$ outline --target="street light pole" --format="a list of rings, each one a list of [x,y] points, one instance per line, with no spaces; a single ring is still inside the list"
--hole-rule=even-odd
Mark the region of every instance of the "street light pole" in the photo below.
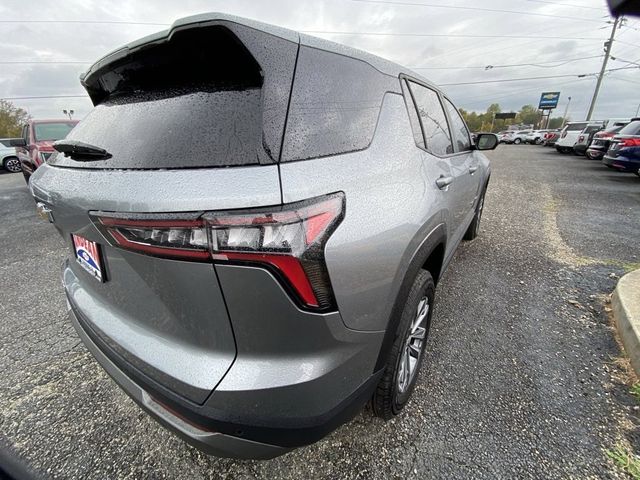
[[[590,120],[592,115],[599,92],[610,54],[612,48],[616,30],[617,29],[620,17],[616,17],[614,21],[609,40],[605,44],[606,48],[604,57],[600,73],[598,77],[594,92],[589,108],[586,120]]]
[[[564,127],[565,123],[566,123],[566,119],[569,108],[570,102],[571,102],[571,98],[569,95],[568,100],[568,102],[565,108],[565,109],[562,119],[563,117],[561,128]]]

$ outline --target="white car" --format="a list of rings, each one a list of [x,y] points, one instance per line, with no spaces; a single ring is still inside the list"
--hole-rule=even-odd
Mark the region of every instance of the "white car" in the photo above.
[[[532,130],[519,130],[521,131],[516,131],[512,133],[509,137],[508,137],[503,141],[506,143],[520,144],[525,142],[525,140],[526,136],[532,132]]]
[[[20,172],[21,168],[20,163],[17,156],[15,147],[9,146],[9,139],[0,139],[0,164],[3,168],[9,172],[14,173]]]
[[[544,133],[545,133],[549,130],[534,130],[525,136],[525,143],[534,144],[541,144],[543,139]]]
[[[603,121],[583,121],[581,122],[569,122],[563,129],[558,140],[555,145],[556,149],[559,153],[569,153],[573,152],[573,147],[577,142],[582,131],[588,127],[593,127],[598,126],[602,129],[603,125]]]

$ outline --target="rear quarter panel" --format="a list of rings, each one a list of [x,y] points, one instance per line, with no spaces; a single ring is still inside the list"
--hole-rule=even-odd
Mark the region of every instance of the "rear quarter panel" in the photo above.
[[[442,161],[416,147],[403,97],[398,94],[386,93],[374,138],[368,149],[342,155],[281,164],[281,176],[284,202],[291,202],[336,191],[345,191],[346,203],[345,219],[329,240],[325,252],[330,277],[340,312],[347,327],[358,330],[381,330],[385,329],[404,274],[414,253],[428,233],[447,220],[450,215],[443,193],[434,187]]]

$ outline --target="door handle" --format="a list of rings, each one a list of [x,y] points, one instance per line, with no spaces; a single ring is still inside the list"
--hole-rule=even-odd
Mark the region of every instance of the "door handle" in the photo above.
[[[440,190],[447,190],[449,185],[453,182],[453,177],[449,176],[441,176],[436,180],[436,184]]]
[[[469,173],[472,175],[477,171],[478,167],[479,166],[472,166],[470,167],[469,168]]]

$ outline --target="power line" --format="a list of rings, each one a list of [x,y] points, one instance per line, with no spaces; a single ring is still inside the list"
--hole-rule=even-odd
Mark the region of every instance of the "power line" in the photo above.
[[[569,74],[549,76],[545,76],[531,77],[511,79],[489,80],[470,82],[451,83],[445,84],[439,84],[439,86],[450,86],[469,85],[480,84],[495,83],[510,82],[531,80],[548,79],[555,78],[578,77],[584,77],[592,75],[597,75],[598,71],[593,73],[577,74]],[[639,67],[622,67],[620,68],[607,70],[607,72],[622,70],[635,69]]]
[[[583,6],[579,5],[571,4],[556,2],[541,0],[522,0],[525,1],[546,4],[557,6],[563,6],[575,8],[589,9],[594,10],[603,11],[603,9],[598,7]]]
[[[545,17],[549,17],[559,19],[567,19],[575,21],[580,21],[598,23],[603,23],[603,21],[598,19],[576,18],[576,17],[547,14],[532,12],[527,12],[507,10],[465,6],[442,5],[434,4],[400,1],[376,0],[352,0],[350,1],[375,4],[385,4],[403,6],[417,6],[435,8],[466,10],[481,11],[497,13],[508,13],[522,15]]]
[[[418,37],[432,37],[455,38],[481,38],[522,39],[549,39],[572,40],[591,40],[604,41],[604,38],[584,37],[551,36],[535,35],[496,35],[474,34],[438,34],[416,33],[373,32],[339,31],[313,30],[301,30],[300,33],[323,34],[350,35],[373,36],[395,36]],[[356,2],[361,0],[352,0]]]
[[[0,23],[11,24],[25,24],[29,23],[42,24],[52,24],[56,23],[65,24],[104,24],[133,25],[156,26],[170,26],[171,24],[162,23],[146,22],[120,21],[109,21],[87,20],[0,20]]]
[[[34,60],[32,61],[0,61],[0,64],[10,64],[14,65],[25,64],[83,64],[91,64],[94,62],[72,61],[48,61]]]
[[[524,66],[529,66],[545,68],[554,68],[565,65],[571,62],[602,57],[602,55],[597,55],[591,56],[565,60],[556,60],[544,62],[500,65],[470,66],[448,67],[407,67],[416,70],[441,70],[464,69],[478,69],[489,70],[499,68],[504,68]],[[543,65],[549,63],[557,63],[560,62],[558,65]]]
[[[85,94],[83,95],[60,95],[38,96],[27,96],[5,97],[0,97],[4,100],[20,100],[41,99],[45,99],[68,98],[84,98],[89,96]]]

